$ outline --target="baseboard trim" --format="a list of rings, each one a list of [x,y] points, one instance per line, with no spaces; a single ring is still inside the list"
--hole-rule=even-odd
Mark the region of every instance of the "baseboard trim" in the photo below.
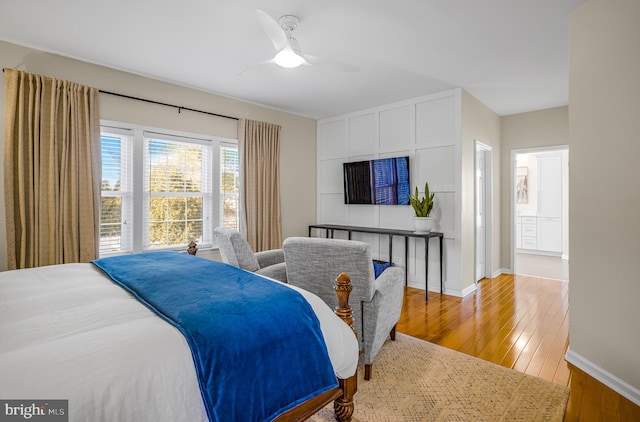
[[[628,399],[640,407],[640,390],[614,375],[588,359],[573,351],[569,348],[565,356],[566,361],[589,375],[627,399]]]
[[[445,286],[443,294],[453,296],[460,297],[464,297],[476,291],[477,287],[475,283],[462,290],[452,289],[447,289]],[[439,282],[437,285],[431,284],[427,287],[429,291],[440,293],[440,287]],[[420,285],[420,284],[409,281],[407,284],[408,287],[416,288],[419,289],[424,290],[424,284]]]
[[[497,270],[492,274],[492,278],[496,278],[503,274],[511,274],[511,270],[502,268],[501,268]]]
[[[561,257],[563,253],[559,252],[556,252],[540,250],[526,249],[517,249],[516,252],[518,253],[527,254],[538,255],[556,257]]]
[[[473,284],[462,290],[462,297],[465,297],[470,294],[476,291],[477,290],[477,286],[475,282],[474,284]]]

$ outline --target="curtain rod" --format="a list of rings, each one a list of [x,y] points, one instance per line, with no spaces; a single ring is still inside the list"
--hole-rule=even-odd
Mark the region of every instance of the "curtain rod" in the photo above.
[[[239,118],[210,112],[176,105],[141,98],[122,94],[107,91],[99,90],[99,92],[104,94],[116,96],[139,101],[170,107],[177,108],[179,113],[183,110],[205,114],[235,120],[239,120]]]
[[[239,120],[239,118],[220,114],[206,111],[199,110],[181,106],[160,102],[127,95],[111,92],[109,91],[99,90],[99,92],[105,94],[139,101],[170,107],[177,108],[179,113],[183,110],[205,114],[234,120]],[[5,67],[1,70],[5,73]]]

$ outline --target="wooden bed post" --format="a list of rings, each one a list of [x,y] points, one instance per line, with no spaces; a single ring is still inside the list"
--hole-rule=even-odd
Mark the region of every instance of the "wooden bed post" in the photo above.
[[[340,422],[347,422],[351,421],[354,410],[354,403],[353,398],[357,390],[357,371],[352,377],[345,379],[339,379],[339,385],[342,391],[342,395],[334,401],[334,411],[336,419]],[[353,288],[351,284],[351,280],[347,274],[343,272],[336,278],[336,282],[334,288],[338,297],[338,306],[334,312],[338,316],[353,329],[353,323],[354,321],[352,309],[349,305],[349,296]]]
[[[357,390],[357,369],[354,375],[346,379],[342,379],[338,378],[339,386],[304,402],[277,417],[273,422],[284,422],[301,421],[305,420],[325,407],[334,400],[334,407],[335,419],[340,422],[350,422],[354,412],[354,402],[353,398]],[[341,273],[336,279],[335,288],[338,298],[339,305],[333,312],[338,316],[353,329],[352,325],[354,321],[352,310],[348,303],[349,296],[352,290],[351,280],[346,273]]]
[[[353,288],[350,277],[345,273],[343,272],[336,278],[334,286],[338,299],[338,307],[335,308],[334,313],[338,316],[353,329],[353,323],[354,321],[352,309],[349,304],[349,297]]]

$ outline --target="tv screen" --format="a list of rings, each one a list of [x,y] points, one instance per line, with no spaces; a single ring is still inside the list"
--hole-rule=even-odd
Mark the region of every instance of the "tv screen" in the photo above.
[[[344,179],[344,194],[345,204],[405,205],[409,204],[410,183],[409,178],[409,157],[401,157],[344,163],[343,167]]]

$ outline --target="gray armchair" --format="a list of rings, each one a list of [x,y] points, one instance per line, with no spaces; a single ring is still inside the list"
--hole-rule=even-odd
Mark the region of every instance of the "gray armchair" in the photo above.
[[[374,275],[373,263],[369,245],[363,242],[333,239],[292,237],[286,239],[283,245],[287,270],[288,283],[305,289],[317,295],[333,308],[337,306],[337,299],[333,286],[335,278],[343,271],[352,279],[353,290],[349,301],[354,313],[354,328],[358,336],[364,359],[366,380],[370,379],[373,360],[388,337],[395,341],[395,327],[400,317],[403,302],[405,281],[403,268],[389,267],[376,279]]]
[[[217,242],[222,259],[225,263],[287,283],[287,276],[283,250],[277,249],[254,253],[251,247],[244,237],[236,230],[225,227],[218,227],[214,229],[214,235]]]

